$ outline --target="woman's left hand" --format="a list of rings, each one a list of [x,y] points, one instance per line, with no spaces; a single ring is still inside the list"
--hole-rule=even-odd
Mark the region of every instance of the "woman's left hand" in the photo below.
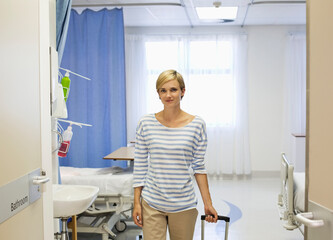
[[[212,222],[216,223],[218,219],[218,215],[216,211],[212,205],[208,206],[204,206],[206,207],[204,208],[206,217],[205,219],[207,222],[211,222],[212,224]]]

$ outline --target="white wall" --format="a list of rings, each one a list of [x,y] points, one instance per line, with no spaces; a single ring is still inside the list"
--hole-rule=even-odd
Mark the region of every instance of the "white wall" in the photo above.
[[[208,33],[239,32],[248,34],[248,70],[249,92],[249,120],[250,150],[252,165],[252,170],[254,174],[264,172],[277,174],[280,170],[280,155],[283,150],[283,127],[284,97],[285,57],[285,53],[287,37],[290,32],[305,32],[305,26],[248,26],[243,28],[239,27],[218,27],[214,28],[210,27],[194,28],[126,28],[125,33],[136,34],[152,34],[161,33],[165,34],[172,33]]]

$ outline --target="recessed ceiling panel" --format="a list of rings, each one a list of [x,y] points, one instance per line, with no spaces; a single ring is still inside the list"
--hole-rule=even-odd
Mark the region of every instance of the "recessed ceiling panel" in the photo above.
[[[249,7],[247,16],[245,20],[245,25],[272,25],[283,24],[281,25],[288,24],[306,24],[306,8],[305,4],[290,4],[278,5],[253,5]]]

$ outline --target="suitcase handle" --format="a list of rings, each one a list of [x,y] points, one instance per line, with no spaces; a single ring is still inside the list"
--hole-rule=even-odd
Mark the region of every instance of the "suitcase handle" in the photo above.
[[[230,222],[230,217],[218,215],[218,220],[222,220],[226,222]],[[206,216],[207,215],[201,215],[201,220],[205,220]],[[214,219],[214,215],[210,215],[213,217]]]
[[[226,222],[225,235],[225,240],[229,239],[228,238],[228,236],[230,217],[224,216],[222,216],[218,215],[218,220],[222,220]],[[205,221],[206,215],[201,215],[201,239],[204,240],[204,231]],[[213,216],[213,217],[215,216],[211,215],[209,216]]]

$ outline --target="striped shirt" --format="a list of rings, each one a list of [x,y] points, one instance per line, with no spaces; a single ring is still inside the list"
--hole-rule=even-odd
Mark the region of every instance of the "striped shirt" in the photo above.
[[[197,199],[195,193],[192,174],[195,173],[206,174],[204,162],[204,156],[206,151],[207,143],[206,125],[203,119],[197,116],[190,123],[183,127],[177,128],[170,128],[163,125],[157,120],[154,114],[149,114],[141,118],[136,129],[136,138],[134,168],[134,178],[133,187],[138,187],[143,186],[141,197],[152,207],[158,210],[166,212],[177,212],[195,208],[197,204]]]

